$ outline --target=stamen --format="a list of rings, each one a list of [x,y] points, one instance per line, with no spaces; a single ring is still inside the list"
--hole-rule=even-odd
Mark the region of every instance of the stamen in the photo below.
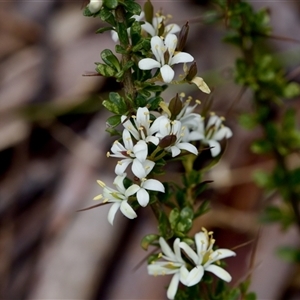
[[[106,157],[110,157],[110,153],[109,150],[106,154]]]
[[[106,185],[103,181],[99,180],[97,180],[97,182],[103,189]]]

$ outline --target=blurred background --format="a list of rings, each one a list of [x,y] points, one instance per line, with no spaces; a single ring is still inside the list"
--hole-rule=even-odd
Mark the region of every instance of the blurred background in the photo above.
[[[100,179],[109,185],[113,182],[115,160],[105,156],[113,140],[105,131],[108,114],[100,104],[109,92],[121,88],[114,80],[97,77],[82,77],[84,73],[94,71],[94,62],[100,61],[100,52],[106,48],[115,48],[109,33],[96,36],[95,31],[102,25],[99,19],[83,17],[81,11],[82,1],[21,1],[0,2],[0,243],[0,299],[166,299],[165,287],[171,278],[147,276],[145,258],[148,254],[138,246],[143,235],[158,232],[149,208],[139,210],[137,219],[130,222],[119,213],[113,227],[107,221],[108,206],[82,212],[76,210],[96,204],[91,199],[101,191],[95,180]],[[230,248],[247,243],[237,249],[237,258],[228,260],[228,268],[233,277],[233,285],[238,283],[249,275],[252,276],[252,290],[258,293],[258,300],[283,300],[300,299],[299,289],[300,281],[299,270],[278,258],[275,252],[279,245],[299,245],[299,237],[295,227],[283,234],[277,226],[261,227],[257,221],[263,194],[252,182],[251,174],[258,168],[268,169],[272,167],[272,161],[259,159],[250,152],[249,147],[252,141],[262,133],[258,129],[250,133],[239,126],[236,118],[239,112],[251,109],[251,95],[246,93],[232,109],[232,104],[241,90],[233,84],[232,69],[235,58],[239,55],[236,49],[221,43],[224,32],[222,25],[202,25],[198,18],[208,9],[209,1],[194,0],[168,1],[151,1],[158,11],[161,7],[165,13],[173,15],[173,21],[182,26],[189,19],[191,28],[186,51],[194,56],[198,65],[198,72],[214,90],[213,111],[226,117],[228,126],[232,128],[234,135],[229,142],[224,158],[207,176],[214,181],[207,193],[212,201],[213,210],[195,224],[194,233],[204,226],[214,230],[218,246]],[[256,8],[269,6],[274,35],[289,37],[300,40],[300,3],[296,1],[251,1]],[[300,43],[271,39],[269,46],[277,55],[287,72],[294,72],[300,65]],[[182,90],[203,101],[208,99],[190,85]],[[172,87],[165,95],[166,99],[172,98],[178,87]],[[300,99],[295,99],[293,106],[300,109]]]

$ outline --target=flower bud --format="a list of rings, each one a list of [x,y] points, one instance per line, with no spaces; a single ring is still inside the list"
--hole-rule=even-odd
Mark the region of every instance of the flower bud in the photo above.
[[[186,24],[182,27],[180,32],[179,35],[177,47],[177,51],[182,51],[185,46],[187,39],[189,31],[189,25],[187,21]]]
[[[161,148],[166,148],[172,145],[176,142],[177,138],[176,135],[171,134],[173,135],[168,135],[163,138],[162,139],[159,144],[158,146]]]
[[[98,13],[96,12],[100,11],[101,8],[103,4],[103,0],[90,0],[90,3],[88,5],[88,9],[89,9],[91,13]]]
[[[193,80],[197,74],[197,66],[196,62],[193,62],[191,66],[187,72],[186,78],[185,79],[189,82]]]
[[[182,103],[179,97],[178,92],[175,97],[171,99],[170,103],[169,104],[169,109],[171,113],[171,120],[174,120],[179,113],[181,112],[182,108]]]

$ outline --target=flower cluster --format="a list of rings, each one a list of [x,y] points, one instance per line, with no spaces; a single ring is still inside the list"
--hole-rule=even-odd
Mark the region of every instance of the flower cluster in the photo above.
[[[205,271],[210,272],[226,282],[230,282],[232,278],[228,272],[216,264],[222,259],[237,255],[232,250],[226,249],[221,249],[213,250],[213,248],[215,241],[212,236],[214,234],[203,228],[201,232],[197,233],[194,238],[196,250],[192,249],[187,243],[183,242],[178,238],[176,238],[173,244],[173,251],[162,236],[159,239],[159,243],[162,253],[160,257],[164,260],[160,261],[154,261],[148,265],[148,273],[155,276],[160,275],[169,275],[173,274],[173,276],[167,291],[167,295],[168,299],[174,299],[177,292],[179,282],[188,287],[195,285],[201,281]],[[186,259],[182,258],[182,250],[183,252]]]
[[[198,156],[198,149],[190,142],[197,141],[209,145],[211,153],[213,157],[217,156],[221,150],[220,140],[231,137],[232,133],[230,129],[222,125],[222,118],[215,115],[211,115],[206,125],[203,117],[193,111],[200,102],[196,99],[196,104],[192,106],[189,105],[192,99],[190,96],[184,101],[184,94],[177,96],[168,104],[161,102],[162,111],[159,115],[156,113],[151,114],[147,107],[141,107],[137,109],[137,114],[130,117],[123,115],[121,119],[123,127],[122,140],[116,140],[111,147],[111,151],[107,153],[107,157],[114,157],[119,159],[115,167],[116,178],[114,184],[118,191],[108,188],[100,181],[100,186],[104,188],[103,195],[96,196],[95,200],[103,199],[103,202],[111,202],[118,203],[113,205],[109,213],[108,220],[112,225],[117,208],[127,217],[131,219],[136,217],[136,214],[130,206],[129,202],[137,201],[140,206],[144,207],[148,205],[151,192],[165,192],[164,185],[157,179],[150,178],[155,168],[157,161],[166,156],[177,157],[184,151]],[[126,190],[123,184],[129,165],[134,178],[130,186]]]

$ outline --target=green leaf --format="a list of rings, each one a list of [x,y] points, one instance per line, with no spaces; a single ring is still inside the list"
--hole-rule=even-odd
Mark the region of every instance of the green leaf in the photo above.
[[[300,249],[293,248],[288,246],[284,246],[277,249],[277,253],[279,257],[288,262],[293,263],[299,263],[300,261]]]
[[[109,100],[104,100],[103,102],[103,106],[107,108],[110,111],[118,115],[125,115],[128,109],[125,101],[123,97],[121,97],[118,93],[112,92],[109,95]]]
[[[194,218],[195,218],[204,214],[208,212],[210,209],[209,204],[210,206],[210,201],[208,200],[204,200],[201,204],[200,206],[195,213]]]
[[[97,64],[96,71],[103,76],[108,77],[114,77],[116,73],[116,71],[114,69],[107,65],[103,64]]]
[[[170,226],[170,224],[168,218],[163,210],[161,210],[159,214],[159,223],[158,227],[160,235],[166,239],[166,240],[170,239],[173,235],[174,234]]]
[[[173,229],[175,229],[176,225],[180,218],[180,213],[178,209],[179,208],[175,208],[170,212],[169,217],[169,221],[172,228]]]
[[[144,237],[143,238],[141,242],[141,246],[144,250],[148,250],[149,245],[151,245],[151,244],[159,239],[159,235],[151,234],[149,234]]]
[[[127,29],[124,23],[117,23],[116,26],[116,30],[118,33],[119,39],[121,44],[126,45],[130,44],[129,43],[128,34]]]
[[[104,0],[104,4],[107,8],[113,10],[111,9],[115,9],[118,5],[118,0]]]
[[[100,11],[99,17],[100,15],[101,20],[108,23],[114,27],[116,26],[116,23],[115,18],[111,11],[105,8],[102,8]]]
[[[108,126],[113,127],[114,127],[118,126],[121,122],[121,115],[115,115],[110,117],[109,117],[106,122]]]
[[[295,82],[291,82],[286,85],[283,92],[284,97],[289,98],[293,98],[300,95],[300,86],[299,84]]]
[[[121,4],[124,4],[128,12],[132,13],[134,15],[140,15],[141,13],[141,7],[138,3],[131,1],[125,1]]]
[[[136,21],[131,25],[130,32],[132,44],[133,45],[135,45],[140,41],[141,37],[141,26],[139,22]]]
[[[113,27],[105,27],[98,29],[96,32],[96,34],[100,34],[104,32],[113,30]]]
[[[106,49],[101,52],[101,57],[104,62],[109,66],[114,69],[118,72],[122,69],[121,68],[118,58],[113,54],[111,50],[107,49]]]

